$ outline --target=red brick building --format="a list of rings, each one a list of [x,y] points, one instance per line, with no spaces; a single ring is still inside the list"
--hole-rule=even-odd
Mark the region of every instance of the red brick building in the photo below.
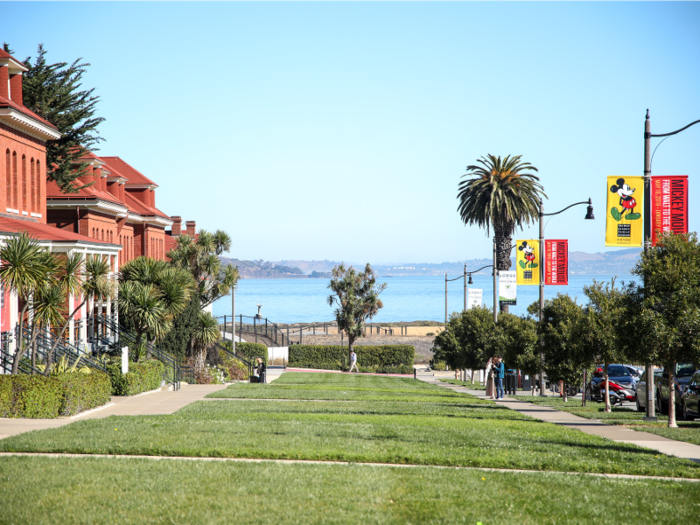
[[[79,180],[83,185],[93,184],[74,193],[63,193],[53,181],[47,184],[47,223],[64,231],[69,231],[107,242],[122,245],[118,266],[141,255],[163,260],[167,254],[165,228],[172,226],[172,220],[155,207],[155,192],[157,185],[119,157],[98,157],[89,152],[81,160],[90,164]]]
[[[51,251],[69,254],[77,252],[85,255],[100,256],[112,262],[112,277],[116,277],[120,246],[113,241],[87,236],[78,231],[57,229],[47,224],[46,141],[61,137],[58,129],[25,107],[22,94],[22,75],[27,69],[24,65],[0,49],[0,243],[22,232],[26,232],[38,241],[40,245]],[[3,332],[10,331],[18,321],[18,296],[0,289],[0,327]],[[72,323],[70,331],[70,341],[84,340],[85,330],[80,330],[81,322],[86,316],[88,310],[84,306]],[[110,312],[112,304],[94,306]],[[72,310],[75,298],[70,296],[67,307]]]

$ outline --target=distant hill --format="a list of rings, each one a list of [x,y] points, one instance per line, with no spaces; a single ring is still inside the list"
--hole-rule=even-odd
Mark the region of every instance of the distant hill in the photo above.
[[[290,260],[276,261],[248,261],[221,257],[224,263],[237,265],[243,279],[270,278],[330,278],[330,271],[341,262],[328,260],[318,261]],[[631,248],[607,252],[591,253],[576,251],[569,253],[569,272],[573,275],[628,275],[639,259],[641,249]],[[492,264],[492,260],[484,258],[453,262],[433,263],[398,263],[387,265],[373,265],[373,269],[381,276],[432,275],[447,275],[454,276],[463,273],[465,262],[469,272]],[[490,273],[490,268],[485,268],[482,273]]]

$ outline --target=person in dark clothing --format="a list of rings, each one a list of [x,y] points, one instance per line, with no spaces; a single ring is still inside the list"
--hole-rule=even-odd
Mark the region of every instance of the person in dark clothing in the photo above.
[[[494,373],[496,384],[496,399],[504,399],[504,391],[503,384],[505,373],[505,367],[501,356],[496,356],[496,362],[494,366]]]
[[[261,383],[266,383],[266,366],[262,358],[257,358],[257,367],[256,367],[258,375],[258,382]]]

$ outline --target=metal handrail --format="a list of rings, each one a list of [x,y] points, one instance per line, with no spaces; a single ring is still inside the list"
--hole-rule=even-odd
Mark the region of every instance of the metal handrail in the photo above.
[[[222,351],[228,355],[228,357],[232,358],[237,359],[243,363],[244,365],[248,367],[249,376],[252,375],[253,366],[253,362],[248,360],[246,358],[235,353],[225,345],[221,344],[220,342],[216,342],[214,345],[216,349]]]
[[[96,338],[103,344],[117,351],[121,349],[121,340],[125,340],[127,345],[132,346],[139,344],[135,335],[121,327],[118,323],[104,315],[98,315],[91,318],[93,327],[91,336],[94,343]],[[147,352],[165,365],[165,369],[163,379],[168,383],[173,385],[174,390],[180,390],[181,373],[180,366],[174,358],[150,343],[146,340],[145,344]],[[110,341],[107,337],[107,331],[118,336],[118,340]]]
[[[97,361],[93,359],[91,355],[78,347],[60,338],[56,346],[52,360],[56,361],[55,357],[65,357],[68,361],[69,365],[72,366],[80,360],[86,366],[95,370],[108,373],[106,367]],[[35,343],[37,346],[37,353],[43,356],[45,362],[47,361],[48,355],[56,341],[55,336],[49,329],[43,328],[36,328],[40,331],[36,334]],[[31,343],[32,334],[32,330],[26,325],[22,325],[22,339],[27,343]],[[27,347],[26,351],[30,351],[30,347]]]

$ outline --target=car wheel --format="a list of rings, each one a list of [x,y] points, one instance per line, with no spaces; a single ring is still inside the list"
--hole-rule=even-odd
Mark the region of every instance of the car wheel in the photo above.
[[[635,394],[636,407],[638,412],[645,412],[645,408],[640,405],[638,394]]]

